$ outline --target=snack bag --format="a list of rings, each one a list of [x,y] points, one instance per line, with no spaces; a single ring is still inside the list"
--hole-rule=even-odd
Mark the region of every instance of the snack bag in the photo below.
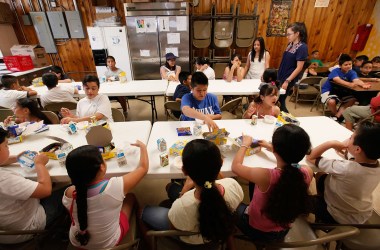
[[[227,142],[227,138],[229,134],[229,132],[227,132],[225,128],[221,128],[223,129],[218,129],[211,132],[207,132],[203,133],[204,140],[205,139],[215,143],[217,145],[225,145]]]
[[[178,141],[174,143],[169,149],[169,154],[172,156],[182,156],[182,154],[183,150],[186,145],[188,141]]]

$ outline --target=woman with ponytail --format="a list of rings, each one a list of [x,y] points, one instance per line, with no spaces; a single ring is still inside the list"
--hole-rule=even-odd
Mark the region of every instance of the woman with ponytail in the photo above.
[[[146,147],[142,142],[138,141],[132,145],[140,148],[140,159],[139,166],[133,171],[123,176],[105,179],[107,167],[97,147],[91,145],[87,145],[76,148],[68,154],[66,161],[66,168],[73,185],[67,188],[62,199],[63,204],[69,211],[72,222],[69,235],[70,240],[73,245],[81,249],[97,249],[110,248],[119,244],[129,229],[128,219],[136,202],[134,195],[128,193],[144,176],[147,172],[149,163]]]
[[[241,204],[236,211],[239,217],[238,226],[242,232],[253,240],[268,241],[279,241],[283,240],[289,229],[291,223],[300,215],[307,214],[309,210],[308,197],[308,188],[313,176],[313,171],[308,166],[300,166],[299,163],[309,151],[311,146],[310,139],[307,133],[299,126],[290,124],[286,124],[275,131],[272,138],[272,144],[265,141],[260,141],[261,146],[273,152],[277,162],[276,167],[272,169],[244,166],[243,161],[245,153],[252,143],[252,137],[244,135],[242,145],[235,157],[232,164],[232,171],[237,175],[255,184],[253,196],[250,205]]]
[[[241,187],[233,178],[227,178],[216,180],[222,166],[223,162],[221,154],[217,146],[213,143],[209,141],[201,139],[197,139],[189,142],[185,147],[182,155],[183,165],[182,170],[184,174],[193,181],[195,188],[185,193],[175,201],[170,209],[158,207],[146,207],[143,211],[142,216],[142,220],[147,226],[156,230],[166,230],[172,228],[184,231],[199,232],[199,234],[191,236],[180,237],[180,240],[190,244],[203,244],[209,242],[226,242],[234,229],[234,220],[233,213],[242,200],[244,195]]]

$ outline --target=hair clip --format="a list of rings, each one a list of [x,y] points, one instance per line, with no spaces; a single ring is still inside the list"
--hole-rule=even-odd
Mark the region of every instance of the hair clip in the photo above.
[[[204,187],[207,189],[211,189],[212,187],[212,182],[207,181],[204,183]]]
[[[275,81],[271,81],[271,85],[273,86],[276,86]]]
[[[299,169],[301,168],[299,167],[301,167],[299,163],[291,163],[291,166],[296,168]]]

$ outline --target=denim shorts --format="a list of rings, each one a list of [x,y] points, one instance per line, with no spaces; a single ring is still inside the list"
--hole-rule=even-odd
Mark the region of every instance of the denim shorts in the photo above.
[[[237,227],[241,230],[243,234],[250,238],[253,241],[266,242],[283,241],[284,237],[285,237],[289,230],[289,229],[277,232],[264,232],[254,228],[249,224],[249,215],[245,213],[245,209],[249,206],[244,204],[240,204],[237,209],[236,212],[238,218]]]
[[[158,231],[165,230],[169,230],[170,228],[170,222],[168,216],[169,209],[167,208],[156,206],[146,206],[143,210],[141,218],[144,223],[150,228],[154,230],[160,230]]]

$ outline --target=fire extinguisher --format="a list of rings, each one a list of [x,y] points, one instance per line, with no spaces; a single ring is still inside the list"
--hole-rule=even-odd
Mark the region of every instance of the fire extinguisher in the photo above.
[[[351,50],[358,51],[360,51],[364,49],[367,41],[368,39],[373,26],[372,24],[363,24],[365,25],[360,25],[357,30],[357,32],[355,36],[355,38],[352,45]]]

